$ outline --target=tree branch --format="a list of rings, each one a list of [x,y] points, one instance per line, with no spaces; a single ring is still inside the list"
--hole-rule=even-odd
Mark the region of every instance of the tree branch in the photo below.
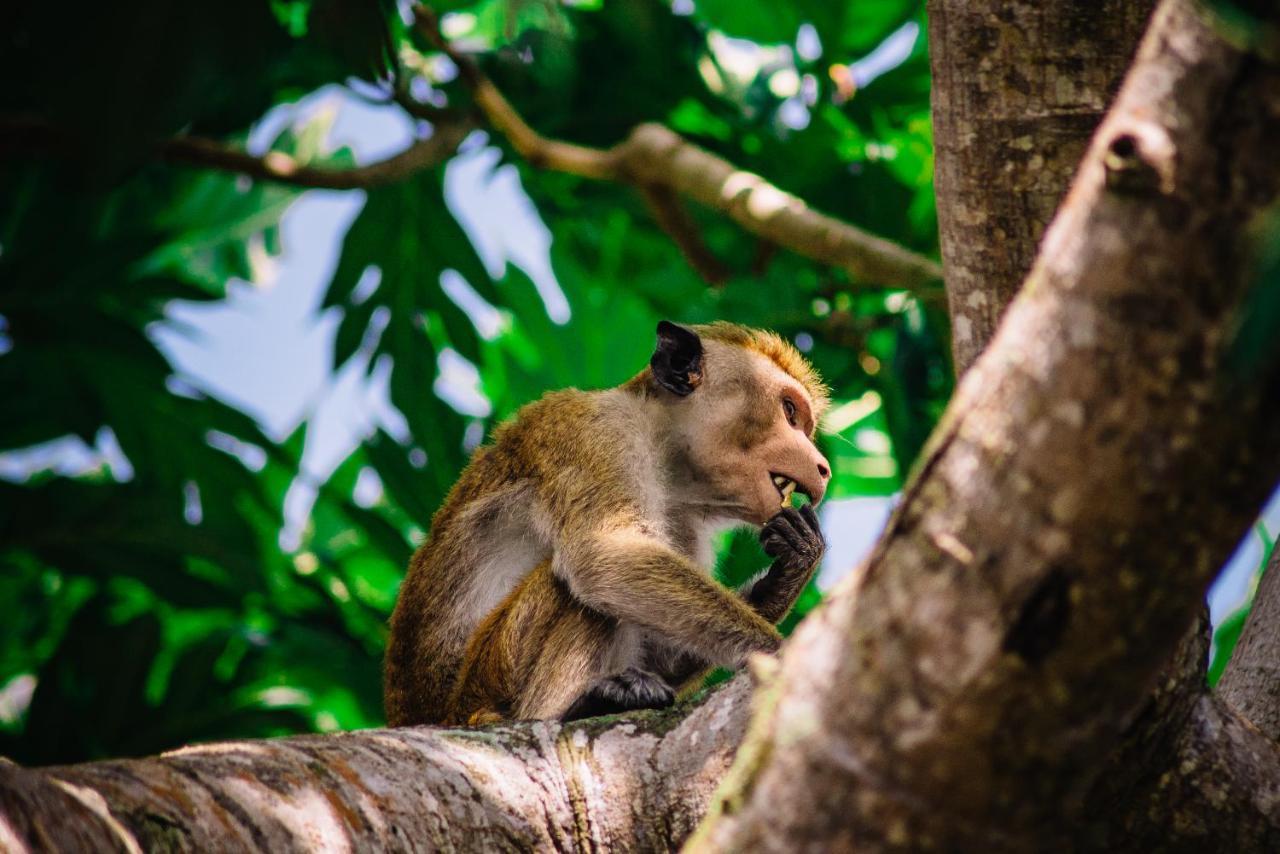
[[[1103,812],[1083,811],[1085,816],[1094,818],[1088,840],[1090,849],[1117,852],[1142,852],[1269,851],[1280,850],[1280,747],[1248,723],[1220,699],[1203,692],[1171,739],[1133,768],[1140,772],[1130,788],[1122,792],[1107,788],[1114,798],[1093,804]]]
[[[561,725],[550,720],[474,731],[411,728],[186,747],[157,757],[28,770],[0,761],[0,848],[46,850],[314,850],[321,847],[360,850],[663,850],[674,849],[704,814],[712,789],[727,768],[745,726],[748,683],[740,679],[695,707]]]
[[[941,281],[942,267],[932,260],[834,218],[810,209],[802,200],[692,144],[660,124],[641,124],[623,141],[609,149],[597,149],[546,138],[531,127],[468,56],[458,51],[442,36],[434,11],[418,4],[414,9],[419,31],[457,65],[479,108],[495,131],[504,136],[520,156],[534,166],[592,179],[629,184],[651,194],[656,188],[687,197],[734,220],[747,231],[808,258],[843,270],[857,280],[924,292]],[[679,244],[689,258],[687,241]]]
[[[253,178],[309,188],[346,189],[371,188],[401,181],[421,171],[435,167],[447,160],[474,126],[468,118],[437,124],[431,137],[415,141],[407,149],[384,160],[362,166],[343,168],[306,165],[281,152],[271,152],[259,157],[212,139],[190,136],[178,136],[160,143],[157,148],[158,158],[172,163],[243,174]],[[66,131],[34,118],[0,118],[0,150],[47,152],[64,148],[72,159],[84,154],[76,150],[83,144]]]
[[[1206,607],[1177,649],[1141,712],[1133,720],[1081,813],[1085,828],[1079,837],[1089,850],[1117,852],[1183,851],[1192,854],[1207,851],[1273,851],[1280,848],[1280,748],[1206,690],[1205,673],[1211,631]]]

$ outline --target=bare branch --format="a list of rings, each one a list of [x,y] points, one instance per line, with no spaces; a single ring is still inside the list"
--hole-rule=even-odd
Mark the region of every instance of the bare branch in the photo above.
[[[638,127],[617,149],[621,169],[632,181],[665,185],[705,206],[725,214],[748,231],[803,256],[843,270],[859,281],[924,291],[941,280],[941,267],[930,259],[808,207],[804,201],[772,185],[758,175],[737,168],[733,164],[690,143],[661,124],[645,124]]]
[[[371,188],[401,181],[421,171],[438,166],[450,157],[474,125],[464,118],[456,122],[436,124],[432,137],[416,141],[403,151],[384,160],[365,165],[346,168],[317,166],[300,163],[288,154],[276,152],[255,156],[221,142],[201,137],[179,136],[160,143],[157,149],[158,158],[171,163],[243,174],[253,178],[309,188],[347,189]],[[67,150],[72,157],[76,156],[75,147],[80,144],[69,131],[38,120],[26,118],[0,118],[0,150],[20,150],[41,153]]]
[[[647,194],[659,187],[727,215],[748,231],[796,253],[843,270],[859,281],[924,291],[941,282],[942,267],[930,259],[809,208],[802,200],[694,145],[660,124],[638,125],[625,140],[609,149],[596,149],[546,138],[533,130],[469,57],[454,49],[442,35],[434,11],[420,5],[414,7],[418,27],[425,37],[454,61],[480,109],[494,130],[506,138],[517,152],[533,166],[599,180],[631,184]],[[690,258],[687,243],[681,243],[681,249]],[[686,228],[676,232],[687,236]]]

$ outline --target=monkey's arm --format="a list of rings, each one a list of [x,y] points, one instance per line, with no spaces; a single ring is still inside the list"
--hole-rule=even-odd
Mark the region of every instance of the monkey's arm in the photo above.
[[[738,593],[761,617],[775,624],[788,614],[797,598],[813,576],[825,550],[825,541],[820,530],[817,517],[811,506],[807,505],[799,509],[786,508],[773,517],[761,531],[761,541],[766,553],[774,559],[768,569],[739,588]],[[708,660],[686,650],[667,647],[653,649],[648,660],[649,667],[679,693],[686,684],[696,681],[709,667]]]
[[[705,575],[694,563],[638,528],[626,527],[601,534],[571,538],[557,552],[553,564],[576,598],[588,606],[610,616],[646,627],[676,648],[696,655],[711,663],[737,667],[751,651],[775,652],[782,640],[775,627],[741,599]]]

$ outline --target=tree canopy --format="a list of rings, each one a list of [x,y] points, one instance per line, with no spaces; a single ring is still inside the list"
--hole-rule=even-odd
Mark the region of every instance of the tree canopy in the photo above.
[[[924,4],[492,0],[434,3],[435,16],[415,18],[410,5],[347,0],[247,1],[200,7],[156,2],[128,8],[33,6],[7,14],[0,119],[2,385],[1,450],[50,449],[22,457],[0,489],[0,556],[6,580],[0,599],[0,683],[17,707],[0,710],[0,753],[31,764],[150,753],[190,741],[363,727],[380,724],[380,661],[389,611],[410,552],[480,435],[549,388],[613,386],[646,362],[657,319],[733,321],[775,329],[803,347],[834,390],[835,411],[819,440],[834,469],[832,498],[896,493],[952,389],[948,334],[938,273]],[[335,319],[330,369],[389,370],[389,399],[408,429],[376,429],[321,484],[300,541],[281,543],[286,492],[299,477],[308,421],[281,438],[176,369],[162,354],[157,329],[180,303],[220,300],[281,252],[280,218],[301,193],[335,191],[361,200],[318,312]],[[551,233],[550,261],[569,315],[552,317],[526,271],[511,263],[495,276],[444,197],[444,166],[464,139],[499,150]],[[419,138],[384,161],[362,163],[330,142],[331,117],[314,110],[262,146],[250,134],[272,110],[334,85],[412,123]],[[435,392],[444,353],[476,365],[490,415],[463,414]],[[721,573],[731,581],[765,562],[749,534],[724,544]],[[458,272],[473,296],[497,310],[501,323],[482,330],[440,276]],[[689,146],[688,175],[653,168],[648,144]],[[737,198],[709,197],[696,180],[721,168],[742,184]],[[355,483],[371,469],[383,488],[376,502],[356,501]],[[90,465],[65,465],[66,448],[79,448]]]

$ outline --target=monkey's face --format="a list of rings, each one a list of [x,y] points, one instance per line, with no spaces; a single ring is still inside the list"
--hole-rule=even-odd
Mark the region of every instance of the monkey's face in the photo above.
[[[656,379],[670,390],[659,373],[672,373],[672,366],[687,370],[677,371],[674,384],[683,391],[670,400],[677,451],[692,482],[678,485],[684,493],[708,508],[749,523],[761,525],[790,503],[792,491],[804,493],[815,503],[822,500],[830,474],[830,465],[814,444],[815,404],[803,385],[764,354],[749,348],[714,340],[700,340],[693,331],[675,328],[697,340],[698,356],[693,360],[678,352],[663,353],[662,340],[652,363]],[[685,339],[677,349],[690,350],[695,342]]]

